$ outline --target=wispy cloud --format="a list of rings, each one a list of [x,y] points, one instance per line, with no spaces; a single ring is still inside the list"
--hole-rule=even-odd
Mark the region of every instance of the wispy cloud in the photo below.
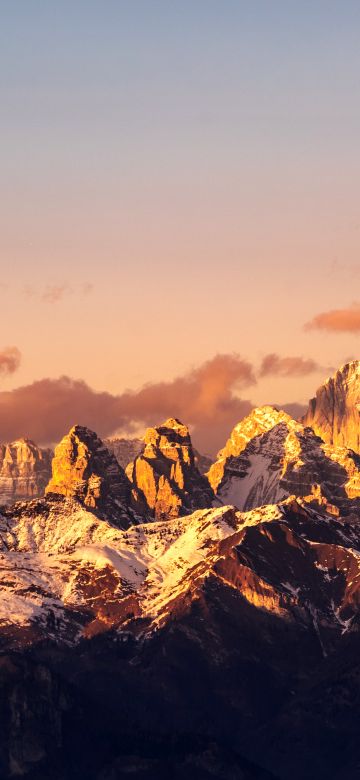
[[[320,313],[314,316],[312,320],[305,324],[305,330],[311,330],[316,329],[331,332],[356,333],[360,333],[360,303],[355,302],[347,308],[341,309],[335,309]]]
[[[262,362],[259,373],[260,377],[272,376],[293,377],[305,376],[323,369],[321,365],[312,359],[299,356],[282,357],[275,353],[272,353],[265,356]]]
[[[71,293],[71,289],[68,284],[63,284],[59,285],[50,285],[46,286],[41,296],[42,302],[51,304],[56,303],[60,301],[67,295]]]
[[[23,288],[23,294],[28,298],[32,298],[44,304],[55,304],[59,303],[69,296],[74,295],[88,296],[93,292],[94,286],[92,283],[88,282],[78,285],[71,285],[67,282],[64,282],[56,284],[48,284],[38,288],[33,285],[26,284]]]

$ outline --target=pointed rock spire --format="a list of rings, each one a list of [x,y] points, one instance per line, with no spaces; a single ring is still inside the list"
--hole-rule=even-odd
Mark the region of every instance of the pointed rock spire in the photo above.
[[[59,494],[76,499],[86,506],[99,512],[122,527],[126,527],[131,524],[130,497],[130,485],[124,471],[118,463],[115,457],[105,446],[95,433],[87,428],[79,425],[75,425],[56,448],[52,466],[52,477],[46,489],[46,495]]]
[[[202,476],[196,466],[194,452],[188,428],[175,418],[169,418],[160,426],[148,429],[145,435],[145,449],[127,468],[126,472],[132,484],[132,492],[134,504],[137,510],[156,520],[176,517],[190,513],[196,509],[211,507],[214,496],[206,478]]]
[[[360,454],[360,361],[353,361],[344,365],[317,390],[315,398],[311,399],[308,410],[302,421],[304,425],[312,428],[326,443],[349,448]]]

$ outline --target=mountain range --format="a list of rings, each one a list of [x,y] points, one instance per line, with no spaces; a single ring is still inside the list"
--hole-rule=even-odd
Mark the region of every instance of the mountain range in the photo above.
[[[0,741],[0,778],[113,780],[131,776],[145,780],[166,778],[259,780],[350,779],[357,777],[360,765],[359,731],[360,671],[360,362],[354,361],[340,368],[317,392],[301,422],[278,409],[268,406],[256,409],[236,425],[213,463],[195,453],[187,425],[173,417],[147,431],[143,439],[101,441],[95,433],[76,423],[52,453],[25,440],[2,446],[0,466],[0,672],[2,737]]]

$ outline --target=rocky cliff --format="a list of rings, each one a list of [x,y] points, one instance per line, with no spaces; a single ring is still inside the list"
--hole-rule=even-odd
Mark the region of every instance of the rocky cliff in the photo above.
[[[142,454],[146,445],[144,438],[139,438],[127,439],[119,437],[111,437],[103,440],[108,449],[114,454],[119,464],[125,469],[138,455]],[[209,456],[201,454],[193,447],[195,465],[202,476],[207,473],[213,461]]]
[[[209,471],[209,480],[219,500],[225,504],[231,503],[244,510],[279,501],[291,495],[307,498],[321,504],[326,504],[331,511],[342,515],[357,512],[360,507],[360,457],[350,450],[326,444],[310,429],[297,422],[284,412],[270,406],[256,409],[235,427],[226,445]]]
[[[213,498],[212,490],[206,478],[201,475],[195,463],[195,457],[188,428],[178,420],[171,418],[158,427],[148,429],[144,437],[145,447],[143,452],[127,467],[126,472],[132,484],[132,495],[135,508],[140,512],[156,520],[176,517],[190,513],[195,510],[211,506]]]
[[[85,427],[76,424],[62,440],[55,450],[55,454],[52,463],[52,476],[46,488],[46,495],[56,494],[75,499],[85,506],[97,511],[107,518],[119,524],[123,527],[127,527],[132,520],[129,508],[130,504],[130,485],[124,471],[118,463],[116,459],[94,432]]]
[[[317,390],[315,398],[310,401],[308,410],[302,421],[305,426],[309,426],[327,443],[346,447],[360,454],[360,361],[353,361],[344,365]]]
[[[23,438],[8,444],[0,444],[0,505],[8,504],[14,501],[35,498],[43,495],[51,474],[52,451],[48,449],[41,449],[31,441]]]

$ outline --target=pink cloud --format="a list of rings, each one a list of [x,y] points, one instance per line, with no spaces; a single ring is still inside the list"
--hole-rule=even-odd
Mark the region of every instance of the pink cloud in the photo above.
[[[281,376],[285,377],[298,376],[304,376],[317,371],[322,370],[322,368],[317,362],[312,359],[306,359],[300,356],[286,357],[280,357],[276,352],[265,356],[262,362],[260,370],[260,377],[271,376]]]
[[[231,429],[252,407],[251,401],[240,399],[236,393],[256,383],[253,366],[237,355],[217,355],[212,359],[171,381],[149,384],[136,391],[128,391],[119,395],[95,391],[82,381],[64,377],[57,379],[44,379],[8,392],[0,391],[0,427],[2,440],[11,440],[25,435],[42,444],[57,442],[73,424],[80,423],[92,428],[101,436],[109,435],[118,430],[130,432],[141,423],[145,426],[157,424],[170,416],[178,417],[191,426],[196,444],[205,451],[214,452],[222,446]]]

